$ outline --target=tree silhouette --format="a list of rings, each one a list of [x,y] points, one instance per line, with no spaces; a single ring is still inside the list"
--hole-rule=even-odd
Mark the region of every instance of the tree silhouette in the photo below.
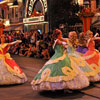
[[[76,23],[81,22],[81,21],[77,15],[76,12],[77,14],[80,9],[80,6],[79,5],[72,2],[74,0],[51,0],[51,4],[49,8],[50,15],[49,13],[50,20],[52,25],[51,24],[52,28],[57,27],[59,27],[59,24],[66,24],[67,23],[69,25],[74,25]]]

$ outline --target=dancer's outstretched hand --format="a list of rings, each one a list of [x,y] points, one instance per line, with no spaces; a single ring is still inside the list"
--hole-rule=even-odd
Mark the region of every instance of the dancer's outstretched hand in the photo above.
[[[21,40],[17,40],[17,43],[21,43],[22,41]]]
[[[97,32],[94,37],[100,36],[99,35]]]

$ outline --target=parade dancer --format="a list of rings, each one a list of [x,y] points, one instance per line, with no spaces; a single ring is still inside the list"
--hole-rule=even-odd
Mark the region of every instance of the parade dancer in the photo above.
[[[86,87],[89,86],[89,81],[88,79],[84,74],[77,66],[73,61],[74,60],[70,60],[66,53],[66,52],[63,51],[64,48],[66,48],[65,43],[64,41],[61,41],[62,36],[62,32],[58,29],[57,29],[55,30],[54,31],[53,35],[55,38],[54,46],[55,54],[49,59],[51,60],[47,61],[43,67],[34,78],[31,83],[33,90],[57,90],[66,89],[70,89],[74,90],[75,89],[81,89]]]
[[[76,51],[80,53],[82,54],[80,55],[82,55],[87,52],[88,48],[87,49],[86,44],[87,42],[86,37],[84,33],[85,32],[81,32],[79,35],[78,44]]]
[[[94,40],[98,40],[96,39],[100,40],[100,37],[96,37],[98,36],[98,34],[97,32],[93,38],[93,31],[92,33],[89,29],[86,33],[88,41],[87,42],[88,51],[83,55],[83,56],[86,61],[95,72],[97,75],[95,77],[97,78],[93,79],[91,76],[91,81],[95,82],[96,81],[100,81],[100,55],[99,51],[95,49],[95,44]]]
[[[63,39],[67,42],[68,46],[67,49],[67,53],[69,58],[75,62],[73,63],[77,63],[76,64],[84,73],[87,77],[88,77],[89,81],[99,81],[100,79],[99,75],[97,73],[85,60],[82,56],[83,55],[79,55],[81,54],[77,52],[76,49],[78,41],[77,40],[77,33],[74,31],[70,32],[69,33],[69,38],[67,39]],[[99,66],[97,70],[99,71]]]
[[[1,39],[0,50],[0,85],[4,85],[17,84],[23,83],[27,81],[27,78],[23,72],[12,58],[11,58],[9,53],[7,53],[8,50],[11,44],[12,45],[18,43],[22,42],[19,40],[18,40],[14,42],[9,43],[5,43],[5,35],[1,35]]]

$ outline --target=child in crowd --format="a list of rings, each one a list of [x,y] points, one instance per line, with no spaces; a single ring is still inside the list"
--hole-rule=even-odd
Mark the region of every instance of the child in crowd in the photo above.
[[[43,59],[50,59],[50,57],[49,52],[47,47],[49,46],[46,44],[44,44],[41,54],[43,57]]]
[[[32,44],[29,44],[29,48],[28,49],[24,54],[23,56],[27,56],[28,57],[32,56],[32,51],[33,47],[32,49]]]
[[[34,44],[33,43],[32,50],[32,55],[30,56],[35,57],[36,57],[37,51],[36,45]]]
[[[26,47],[25,49],[25,44],[23,42],[20,46],[19,55],[22,56],[24,55],[25,51]]]
[[[35,44],[35,33],[33,33],[30,39],[30,43],[33,44]]]
[[[52,57],[54,53],[54,50],[52,46],[52,42],[49,42],[48,46],[48,50],[50,57]]]
[[[15,44],[15,45],[11,47],[12,51],[11,53],[15,54],[19,54],[19,47],[20,49],[19,44]]]

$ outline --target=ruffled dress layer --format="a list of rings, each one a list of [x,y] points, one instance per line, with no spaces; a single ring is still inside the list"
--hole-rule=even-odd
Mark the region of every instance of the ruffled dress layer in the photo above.
[[[95,71],[96,75],[95,77],[97,78],[93,79],[91,76],[91,81],[95,82],[96,81],[100,81],[100,55],[99,51],[95,49],[95,45],[94,41],[89,40],[88,43],[88,50],[83,56],[84,58],[91,68]]]
[[[15,84],[19,84],[23,83],[27,81],[27,77],[26,76],[20,68],[12,58],[11,58],[9,53],[6,53],[9,48],[7,43],[6,43],[2,45],[0,45],[0,85],[6,85]]]
[[[81,72],[82,70],[87,77],[88,77],[89,81],[93,82],[98,81],[100,80],[100,77],[98,73],[100,72],[99,69],[100,71],[99,67],[95,66],[95,68],[91,67],[91,66],[87,59],[88,59],[88,56],[86,55],[93,54],[92,50],[90,53],[90,50],[85,53],[87,54],[84,54],[84,57],[79,54],[81,53],[78,53],[75,49],[74,47],[73,49],[73,47],[69,41],[70,40],[66,40],[68,41],[68,46],[67,51],[68,57],[74,61],[74,63],[78,64],[77,65],[81,70]],[[93,59],[92,58],[91,63],[95,62],[99,62],[95,59]],[[97,53],[96,50],[95,53]]]
[[[52,90],[69,89],[81,89],[86,87],[89,86],[89,81],[88,79],[76,64],[76,63],[73,62],[73,60],[71,60],[63,50],[63,49],[62,45],[56,44],[54,48],[55,50],[55,54],[51,57],[49,61],[47,61],[43,67],[37,74],[34,78],[31,83],[33,90]]]
[[[83,46],[78,45],[77,49],[75,50],[78,52],[82,54],[86,53],[88,50],[89,49]]]

